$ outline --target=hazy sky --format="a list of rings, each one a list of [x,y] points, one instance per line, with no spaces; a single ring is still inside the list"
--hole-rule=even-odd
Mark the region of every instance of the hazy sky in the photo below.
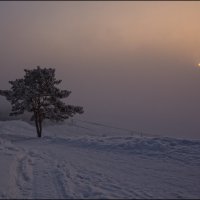
[[[178,1],[174,2],[170,1],[147,2],[133,1],[127,2],[119,1],[109,2],[103,1],[73,2],[65,1],[58,2],[54,1],[44,2],[40,1],[32,2],[0,2],[0,89],[9,89],[8,81],[23,77],[23,68],[32,68],[38,65],[45,67],[55,67],[57,78],[63,80],[61,88],[70,89],[72,93],[67,102],[83,106],[86,113],[79,118],[108,124],[162,135],[200,139],[200,68],[198,64],[200,60],[200,2]],[[0,96],[1,103],[0,110],[5,108],[6,100]]]

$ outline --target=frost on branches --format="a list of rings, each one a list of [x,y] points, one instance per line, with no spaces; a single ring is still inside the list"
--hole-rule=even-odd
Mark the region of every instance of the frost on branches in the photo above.
[[[24,69],[25,73],[24,78],[20,79],[16,79],[15,81],[8,81],[11,85],[11,90],[0,90],[0,95],[5,96],[7,100],[11,103],[12,107],[12,111],[10,114],[11,116],[16,115],[22,114],[26,111],[34,113],[30,119],[35,121],[36,128],[38,137],[41,137],[42,131],[42,123],[44,119],[47,119],[57,121],[62,121],[70,117],[73,117],[76,113],[81,114],[83,113],[83,108],[79,106],[67,105],[60,99],[68,97],[71,93],[71,91],[58,89],[56,86],[60,84],[62,80],[56,80],[55,75],[55,69],[49,68],[40,68],[39,65],[36,69],[30,70]]]

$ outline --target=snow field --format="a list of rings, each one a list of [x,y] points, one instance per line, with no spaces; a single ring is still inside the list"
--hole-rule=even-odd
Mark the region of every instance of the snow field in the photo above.
[[[200,199],[200,141],[155,137],[143,137],[119,130],[115,133],[112,129],[109,135],[109,129],[91,126],[87,124],[78,123],[72,126],[67,124],[53,125],[46,126],[44,130],[44,137],[40,139],[36,138],[35,127],[22,121],[0,122],[0,197],[1,198],[55,198],[60,199],[93,198],[97,199],[104,198],[191,198]]]

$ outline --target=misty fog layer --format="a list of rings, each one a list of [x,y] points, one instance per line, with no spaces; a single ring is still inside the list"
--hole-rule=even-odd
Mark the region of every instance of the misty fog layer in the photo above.
[[[66,102],[84,106],[85,113],[78,118],[151,133],[170,136],[193,138],[200,138],[200,104],[200,68],[196,67],[200,59],[200,2],[132,2],[0,2],[0,70],[0,89],[6,89],[10,88],[8,81],[24,76],[23,68],[35,68],[38,64],[42,67],[52,67],[56,68],[57,79],[63,79],[61,87],[73,91]],[[4,111],[9,104],[4,98],[0,96],[0,112]]]

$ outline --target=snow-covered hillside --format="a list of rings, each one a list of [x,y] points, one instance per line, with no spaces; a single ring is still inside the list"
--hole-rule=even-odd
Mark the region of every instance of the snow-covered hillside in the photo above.
[[[72,124],[47,125],[44,129],[43,138],[40,139],[36,138],[35,127],[23,121],[5,121],[0,123],[0,198],[79,198],[182,198],[200,198],[200,141],[177,139],[162,137],[149,137],[125,130],[115,129],[77,121]]]

